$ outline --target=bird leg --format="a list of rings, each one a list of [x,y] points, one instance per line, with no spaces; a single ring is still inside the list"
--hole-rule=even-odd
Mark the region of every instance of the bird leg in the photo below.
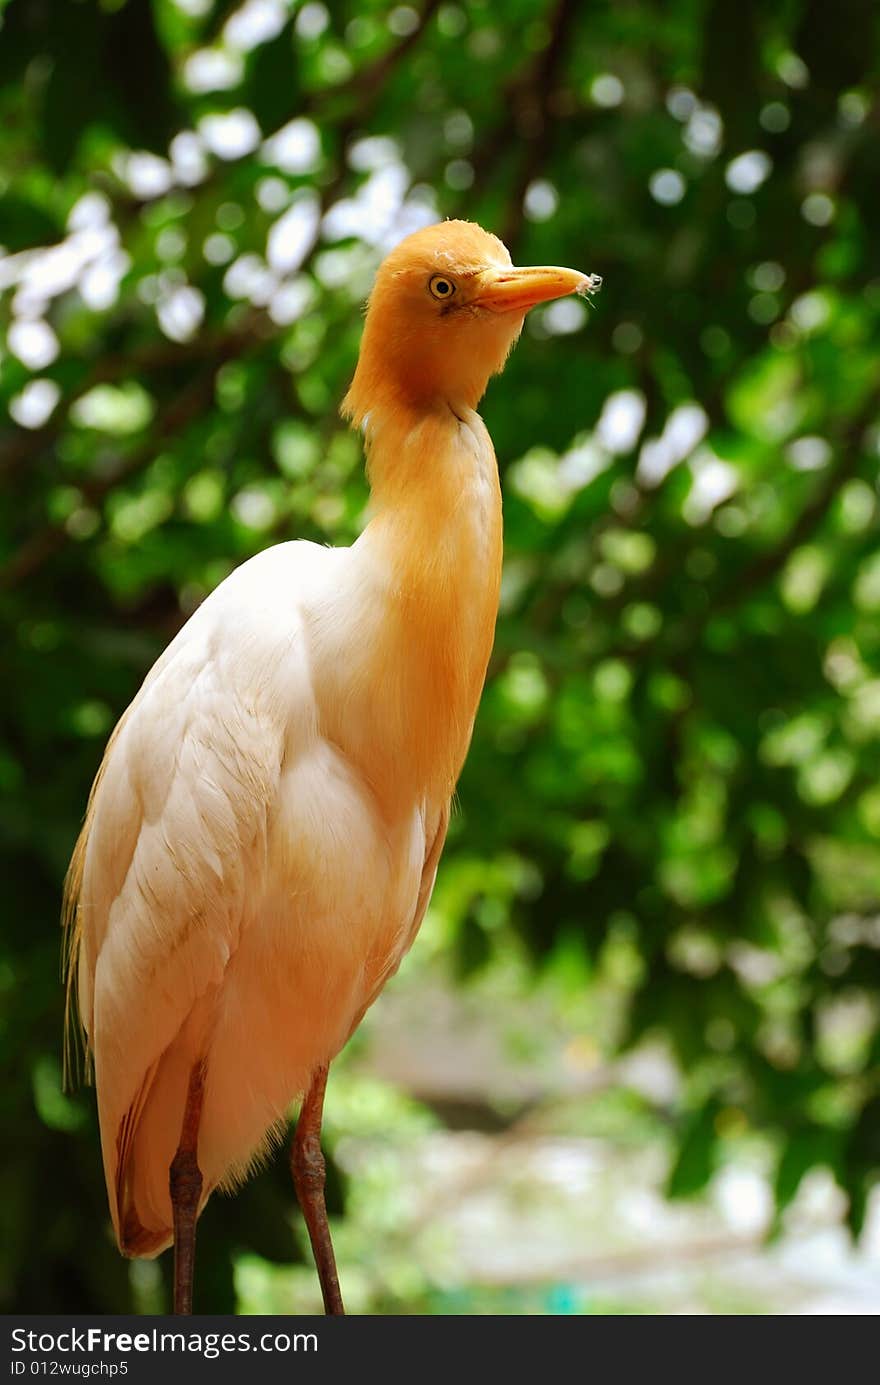
[[[196,1226],[203,1181],[197,1160],[198,1136],[204,1091],[205,1063],[200,1060],[191,1071],[179,1145],[169,1170],[169,1183],[173,1214],[174,1244],[174,1314],[189,1316],[192,1312],[192,1300]]]
[[[320,1143],[323,1104],[328,1072],[327,1065],[316,1068],[301,1108],[291,1148],[290,1165],[298,1201],[307,1226],[321,1286],[326,1315],[344,1315],[345,1311],[342,1300],[325,1204],[325,1163]]]

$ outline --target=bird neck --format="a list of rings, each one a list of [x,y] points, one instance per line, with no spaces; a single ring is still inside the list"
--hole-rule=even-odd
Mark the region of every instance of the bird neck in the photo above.
[[[414,410],[372,411],[366,428],[367,472],[371,490],[371,520],[360,542],[382,571],[389,595],[406,605],[444,615],[453,627],[460,630],[465,617],[461,605],[471,600],[482,606],[486,582],[497,598],[502,553],[501,496],[496,460],[490,437],[479,415],[467,405],[438,402],[428,409]]]
[[[433,341],[422,332],[414,339],[402,329],[389,335],[372,312],[368,312],[355,373],[342,405],[342,413],[356,427],[364,427],[367,438],[375,428],[406,428],[426,415],[449,406],[458,412],[476,409],[494,369],[500,369],[500,363],[482,358],[472,352],[451,352],[447,340]]]
[[[353,549],[359,572],[358,640],[364,664],[356,681],[364,691],[364,717],[348,717],[348,725],[360,725],[362,740],[358,755],[380,800],[431,798],[443,802],[451,793],[465,758],[494,637],[502,559],[501,495],[494,453],[485,425],[470,409],[457,416],[445,405],[424,414],[372,413],[368,436],[368,469],[373,493],[373,517]]]

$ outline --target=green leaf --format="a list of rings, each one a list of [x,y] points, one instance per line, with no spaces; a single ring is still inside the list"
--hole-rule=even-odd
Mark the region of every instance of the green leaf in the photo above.
[[[292,20],[270,41],[257,47],[250,60],[246,89],[247,103],[259,122],[264,134],[270,134],[291,119],[297,112],[299,102],[300,86],[293,36]]]
[[[42,206],[24,197],[8,194],[0,198],[0,242],[8,251],[13,252],[39,245],[55,242],[63,236],[63,228],[59,221]]]
[[[690,1117],[684,1128],[674,1163],[667,1180],[666,1190],[669,1197],[686,1198],[702,1192],[715,1171],[718,1140],[716,1122],[720,1107],[719,1102],[712,1098]]]
[[[794,1199],[805,1175],[816,1166],[822,1165],[835,1166],[840,1140],[837,1132],[811,1128],[789,1134],[777,1164],[774,1186],[774,1195],[778,1214],[782,1212]]]

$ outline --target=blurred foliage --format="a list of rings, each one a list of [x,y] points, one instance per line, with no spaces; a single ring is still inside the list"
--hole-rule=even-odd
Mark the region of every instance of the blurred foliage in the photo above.
[[[880,568],[877,479],[880,444],[880,131],[878,11],[865,0],[575,2],[571,0],[427,0],[426,5],[269,0],[0,0],[0,486],[0,600],[6,632],[1,690],[0,833],[7,889],[0,969],[5,1151],[0,1202],[0,1296],[8,1309],[111,1309],[160,1303],[162,1286],[149,1266],[125,1279],[109,1239],[89,1097],[60,1094],[57,909],[60,883],[106,735],[170,635],[229,569],[268,542],[295,535],[344,544],[359,532],[366,498],[358,444],[335,414],[356,359],[360,306],[380,253],[400,232],[445,214],[467,215],[502,234],[517,260],[573,264],[606,277],[596,313],[569,299],[537,312],[484,409],[505,479],[506,570],[496,651],[436,898],[445,937],[464,974],[506,947],[619,989],[618,1046],[662,1034],[687,1078],[671,1192],[690,1195],[706,1183],[726,1132],[747,1124],[776,1140],[780,1205],[813,1163],[826,1163],[848,1195],[855,1230],[880,1163]],[[205,1308],[231,1305],[233,1253],[287,1258],[291,1194],[281,1167],[204,1225],[215,1242],[201,1292]]]

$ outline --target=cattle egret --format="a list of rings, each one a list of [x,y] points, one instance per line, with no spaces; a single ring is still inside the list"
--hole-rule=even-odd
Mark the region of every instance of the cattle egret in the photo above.
[[[351,548],[282,542],[244,563],[205,600],[155,664],[112,734],[95,781],[67,878],[68,982],[94,1071],[109,1208],[119,1248],[127,1256],[150,1257],[175,1244],[174,1312],[191,1312],[196,1220],[213,1190],[241,1182],[283,1131],[291,1101],[305,1094],[291,1151],[292,1176],[313,1247],[327,1313],[344,1312],[326,1217],[320,1131],[327,1068],[405,955],[426,912],[443,846],[454,788],[467,751],[494,636],[502,558],[501,494],[492,443],[475,409],[492,374],[500,371],[532,305],[570,293],[592,293],[599,279],[559,267],[515,268],[503,243],[474,224],[451,220],[409,235],[383,262],[370,297],[358,364],[342,413],[364,432],[372,499],[371,521]]]

